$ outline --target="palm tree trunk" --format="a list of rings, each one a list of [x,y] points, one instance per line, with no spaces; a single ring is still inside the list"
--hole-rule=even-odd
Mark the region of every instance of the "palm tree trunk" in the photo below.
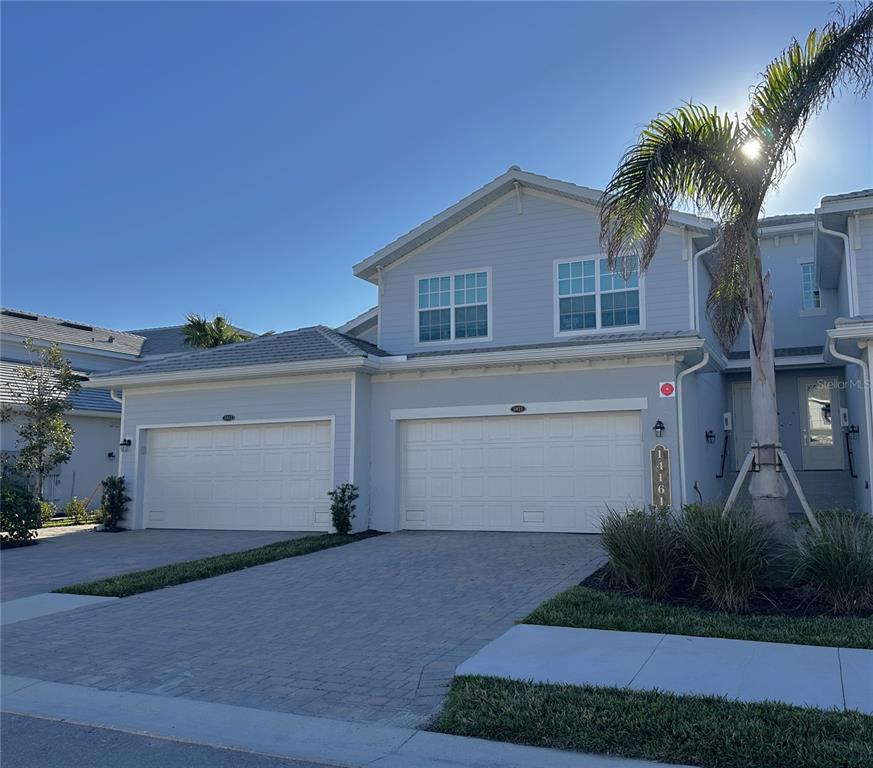
[[[778,465],[775,447],[779,442],[779,425],[775,378],[775,356],[773,323],[768,276],[763,278],[757,237],[749,235],[750,294],[749,318],[750,324],[751,404],[753,441],[758,445],[758,464],[749,485],[753,511],[758,519],[772,526],[773,539],[786,543],[791,536],[787,499],[787,485]]]

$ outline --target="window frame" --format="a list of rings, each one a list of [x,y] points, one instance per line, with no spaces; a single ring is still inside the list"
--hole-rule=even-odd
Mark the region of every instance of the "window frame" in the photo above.
[[[619,333],[627,331],[645,330],[645,277],[642,273],[638,274],[638,288],[628,290],[638,290],[640,322],[634,325],[627,325],[603,327],[601,313],[600,260],[608,257],[603,253],[596,253],[555,259],[552,266],[553,296],[553,333],[556,338],[590,335],[605,333]],[[559,283],[559,265],[577,262],[594,259],[595,263],[595,302],[596,324],[594,328],[567,330],[560,330],[560,306]]]
[[[813,287],[815,285],[815,261],[811,258],[807,258],[797,261],[800,268],[800,309],[799,313],[801,317],[818,316],[827,314],[827,310],[825,306],[820,286],[817,290],[813,288],[813,293],[818,293],[819,301],[819,307],[804,308],[804,268],[807,266],[812,266]]]
[[[433,273],[424,273],[415,275],[413,281],[414,325],[414,346],[419,347],[430,347],[481,342],[491,342],[493,338],[493,290],[492,267],[483,267],[463,268]],[[460,338],[455,338],[455,309],[478,305],[476,304],[455,305],[455,287],[454,280],[455,276],[483,272],[487,274],[487,287],[486,301],[488,332],[487,336],[480,336]],[[418,303],[419,295],[419,282],[423,279],[450,277],[450,303],[447,307],[450,311],[450,338],[440,340],[420,341],[420,312],[425,310],[421,310]]]

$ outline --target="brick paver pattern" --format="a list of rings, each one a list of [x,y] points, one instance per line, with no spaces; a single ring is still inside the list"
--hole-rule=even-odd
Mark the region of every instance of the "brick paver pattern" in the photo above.
[[[423,724],[437,711],[456,667],[545,599],[581,580],[605,561],[597,536],[566,534],[464,532],[402,532],[72,612],[21,622],[3,629],[3,673],[102,688],[183,697],[300,714],[414,726]]]

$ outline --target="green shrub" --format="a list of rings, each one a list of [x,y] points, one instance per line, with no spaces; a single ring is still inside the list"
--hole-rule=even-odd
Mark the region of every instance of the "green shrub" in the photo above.
[[[812,584],[826,596],[836,613],[850,613],[868,608],[873,602],[873,522],[869,517],[849,512],[828,512],[817,515],[822,531],[818,533],[810,528],[799,546],[800,552],[796,575]]]
[[[769,564],[768,549],[770,545],[767,526],[757,521],[748,511],[734,510],[726,516],[719,505],[687,505],[679,529],[681,543],[691,564],[702,582],[706,596],[720,609],[733,612],[746,610],[750,596],[756,591],[761,577]]]
[[[40,507],[38,502],[23,479],[11,473],[4,472],[0,481],[0,537],[3,542],[23,543],[31,540],[37,535],[36,530],[41,526]]]
[[[88,512],[85,501],[74,496],[64,508],[63,512],[65,516],[71,518],[73,524],[80,525],[86,524],[90,521],[91,517]]]
[[[608,551],[610,571],[627,586],[653,598],[661,597],[669,590],[680,556],[677,530],[669,510],[651,507],[647,509],[626,509],[623,513],[609,508],[601,523],[604,547]]]
[[[103,490],[101,502],[102,514],[101,521],[105,530],[113,531],[120,530],[118,524],[127,512],[127,504],[131,499],[125,492],[125,482],[123,476],[109,476],[102,482]]]
[[[359,496],[357,486],[350,483],[345,483],[338,486],[327,494],[331,499],[331,513],[334,527],[337,534],[346,535],[350,533],[354,516],[355,506],[354,502]]]
[[[38,504],[40,512],[41,525],[44,525],[51,521],[57,512],[57,506],[52,502],[42,500],[38,500]]]

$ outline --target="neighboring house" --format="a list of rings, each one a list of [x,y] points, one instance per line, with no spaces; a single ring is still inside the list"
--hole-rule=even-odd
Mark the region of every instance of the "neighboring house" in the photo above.
[[[138,527],[328,530],[330,523],[327,491],[339,483],[354,482],[360,489],[355,529],[457,529],[596,532],[605,507],[720,498],[726,493],[750,441],[745,336],[730,355],[722,355],[704,312],[714,234],[712,222],[678,210],[671,215],[650,270],[624,278],[610,271],[599,246],[599,191],[513,169],[354,266],[355,275],[378,286],[379,304],[335,331],[318,325],[209,351],[193,352],[93,376],[87,386],[111,388],[122,398],[122,435],[132,445],[120,462],[133,500],[127,524]],[[870,392],[856,385],[861,369],[855,338],[870,338],[863,307],[847,298],[872,267],[869,197],[839,198],[849,214],[837,213],[828,197],[814,215],[762,220],[763,253],[776,295],[778,390],[785,448],[814,505],[845,504],[870,511]],[[841,252],[841,239],[818,228],[846,229],[847,222],[862,234]],[[840,353],[854,357],[848,362],[826,349],[832,335]]]
[[[0,313],[0,403],[12,408],[11,419],[0,427],[0,449],[5,454],[14,456],[17,450],[19,416],[17,411],[24,398],[19,376],[21,369],[38,362],[38,350],[57,343],[75,371],[84,379],[89,375],[132,365],[157,356],[164,356],[187,349],[182,343],[181,327],[130,332],[119,331],[4,307]],[[59,465],[46,481],[43,491],[45,498],[62,507],[74,496],[87,499],[96,490],[94,504],[99,503],[99,482],[117,471],[120,436],[121,404],[112,398],[109,389],[81,389],[71,399],[72,407],[66,417],[74,430],[75,449],[69,462]],[[36,350],[32,354],[24,344],[30,338]]]

